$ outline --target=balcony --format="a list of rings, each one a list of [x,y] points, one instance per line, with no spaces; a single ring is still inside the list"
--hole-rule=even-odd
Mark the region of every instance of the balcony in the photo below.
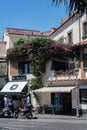
[[[58,71],[54,71],[54,75],[55,77],[62,76],[67,76],[74,75],[74,71],[73,70],[65,71],[62,70]]]
[[[59,70],[61,71],[54,71],[54,77],[58,80],[62,80],[75,79],[75,75],[73,70],[65,71]]]
[[[76,76],[74,72],[74,70],[69,70],[65,71],[62,70],[58,71],[53,71],[53,75],[50,77],[49,77],[48,81],[56,81],[65,80],[63,81],[72,80],[76,80]],[[81,79],[81,69],[79,67],[78,79]]]

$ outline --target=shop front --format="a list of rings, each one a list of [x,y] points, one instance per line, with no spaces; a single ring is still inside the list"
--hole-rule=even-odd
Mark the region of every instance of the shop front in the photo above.
[[[2,100],[5,95],[9,97],[11,97],[18,100],[23,99],[21,98],[25,97],[29,95],[30,101],[32,103],[31,99],[32,101],[31,96],[32,98],[30,87],[32,78],[36,78],[31,74],[27,75],[15,75],[10,77],[9,82],[7,82],[5,86],[1,89],[0,94],[0,98],[2,98]]]
[[[9,104],[13,104],[13,102],[18,102],[16,103],[20,102],[19,103],[26,97],[29,96],[28,93],[28,85],[27,81],[11,81],[9,82],[1,89],[0,94],[0,100],[1,98],[0,103],[0,109],[3,110],[1,109],[5,108],[9,106]]]
[[[2,106],[4,98],[4,97],[11,98],[15,100],[20,100],[24,98],[24,96],[25,98],[27,94],[28,96],[28,86],[27,81],[11,81],[9,82],[2,88],[0,92],[1,102],[1,106]]]
[[[72,114],[72,89],[76,87],[74,86],[70,87],[46,87],[38,89],[33,91],[33,93],[36,93],[40,98],[40,103],[41,107],[44,107],[44,105],[46,109],[46,113],[59,114],[69,115]],[[48,107],[48,111],[47,109]]]

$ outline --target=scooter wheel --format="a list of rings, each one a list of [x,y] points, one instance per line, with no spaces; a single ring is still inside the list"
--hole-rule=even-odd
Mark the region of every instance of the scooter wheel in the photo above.
[[[26,115],[27,119],[32,119],[33,117],[32,113],[27,113]]]
[[[14,113],[14,118],[18,119],[16,118],[18,118],[18,113]]]

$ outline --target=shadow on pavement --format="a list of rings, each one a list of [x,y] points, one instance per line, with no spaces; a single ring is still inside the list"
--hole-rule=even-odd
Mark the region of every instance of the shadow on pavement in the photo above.
[[[0,130],[10,130],[7,128],[0,128]]]

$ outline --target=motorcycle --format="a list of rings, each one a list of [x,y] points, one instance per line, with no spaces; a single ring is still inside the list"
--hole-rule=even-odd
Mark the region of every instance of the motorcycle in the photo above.
[[[3,108],[0,112],[0,117],[7,118],[12,118],[13,116],[13,114],[9,107],[5,107],[7,108]]]
[[[19,116],[20,113],[20,116],[24,116],[28,119],[32,119],[33,118],[32,109],[30,105],[29,107],[26,108],[28,109],[23,109],[20,107],[14,111],[14,117],[16,118],[20,117]]]

